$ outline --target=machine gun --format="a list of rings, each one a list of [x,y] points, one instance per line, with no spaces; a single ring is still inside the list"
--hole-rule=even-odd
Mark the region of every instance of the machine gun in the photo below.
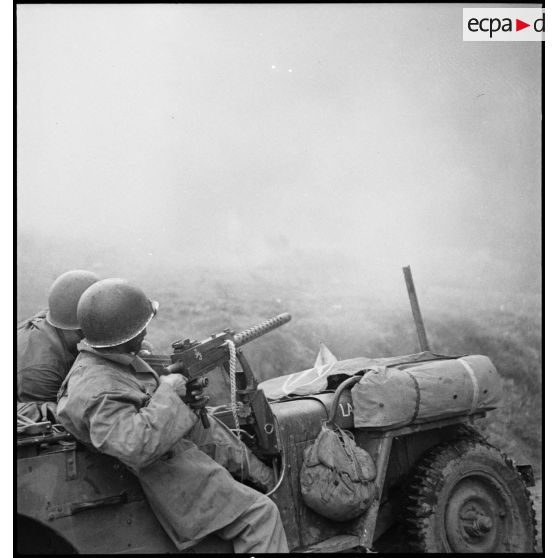
[[[195,340],[185,339],[171,343],[174,351],[171,355],[171,364],[163,368],[162,374],[180,373],[186,378],[188,389],[202,389],[208,385],[209,381],[204,375],[218,366],[228,367],[231,351],[231,343],[234,344],[234,350],[246,377],[243,388],[256,390],[256,383],[248,364],[238,348],[290,321],[291,317],[289,313],[282,313],[259,324],[246,329],[238,333],[226,329],[200,342]],[[205,404],[196,409],[205,428],[209,426]]]

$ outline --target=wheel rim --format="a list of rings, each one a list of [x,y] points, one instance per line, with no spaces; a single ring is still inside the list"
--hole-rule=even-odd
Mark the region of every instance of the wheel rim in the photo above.
[[[484,474],[476,474],[460,480],[451,490],[445,512],[445,533],[449,549],[453,552],[472,553],[494,552],[506,549],[514,535],[513,528],[512,502],[505,490],[495,478]]]

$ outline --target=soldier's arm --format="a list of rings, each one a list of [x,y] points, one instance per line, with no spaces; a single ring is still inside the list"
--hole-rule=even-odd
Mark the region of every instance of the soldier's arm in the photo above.
[[[99,451],[114,456],[130,467],[137,470],[150,465],[171,449],[192,427],[198,420],[197,416],[180,398],[170,385],[161,383],[146,406],[140,408],[137,396],[126,386],[102,393],[90,400],[85,418],[89,423],[89,432],[92,443]]]
[[[63,375],[60,371],[50,367],[41,366],[39,367],[29,367],[18,371],[17,376],[17,395],[18,401],[26,402],[33,401],[51,401],[56,402],[57,394],[63,380]]]

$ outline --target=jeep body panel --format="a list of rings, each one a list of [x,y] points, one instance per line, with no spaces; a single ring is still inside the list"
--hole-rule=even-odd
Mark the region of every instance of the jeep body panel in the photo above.
[[[50,444],[21,445],[17,467],[18,490],[17,511],[19,516],[31,519],[59,536],[80,553],[173,553],[177,551],[152,512],[135,475],[114,458],[90,450],[71,440],[62,439]],[[354,429],[350,391],[339,397],[336,421],[341,427],[353,431],[358,444],[371,454],[377,466],[377,497],[370,508],[362,517],[346,522],[337,522],[318,515],[305,505],[300,494],[299,476],[305,449],[313,443],[329,415],[334,396],[332,392],[291,398],[269,404],[275,419],[272,434],[281,450],[283,480],[271,497],[279,508],[290,548],[294,551],[337,551],[360,546],[368,548],[392,523],[397,500],[397,485],[425,450],[452,435],[453,425],[471,419],[464,416],[384,432]],[[231,552],[232,544],[215,537],[208,537],[190,550],[197,552]],[[231,420],[230,412],[215,413],[226,424]]]

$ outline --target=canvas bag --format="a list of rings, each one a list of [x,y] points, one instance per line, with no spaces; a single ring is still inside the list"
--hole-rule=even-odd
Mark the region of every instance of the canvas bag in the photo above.
[[[317,513],[333,520],[344,521],[358,517],[368,509],[376,495],[376,488],[373,481],[376,477],[376,468],[372,457],[364,450],[357,446],[351,434],[335,425],[330,426],[326,423],[313,444],[304,450],[304,460],[300,475],[300,483],[302,496],[306,505]]]
[[[416,424],[457,415],[470,414],[499,407],[503,392],[502,382],[494,365],[488,357],[481,355],[469,355],[457,358],[442,359],[386,366],[375,366],[370,368],[351,392],[354,412],[354,428],[373,428],[379,430],[385,430],[397,428],[410,424]]]

